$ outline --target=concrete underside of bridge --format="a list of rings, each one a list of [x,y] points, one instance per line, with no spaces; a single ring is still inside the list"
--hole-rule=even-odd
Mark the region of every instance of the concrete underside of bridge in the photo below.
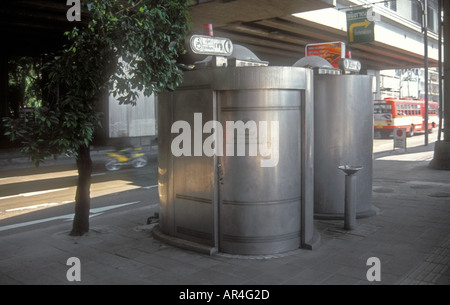
[[[303,57],[306,44],[330,41],[347,41],[347,34],[345,30],[337,29],[305,19],[296,17],[291,14],[305,12],[334,7],[335,0],[281,0],[277,1],[263,0],[219,0],[214,1],[198,0],[189,6],[192,28],[191,33],[203,33],[203,25],[207,23],[213,23],[215,36],[221,36],[229,38],[236,44],[240,44],[246,46],[262,59],[266,59],[275,65],[290,64]],[[7,45],[2,51],[8,56],[35,55],[60,48],[64,41],[63,33],[76,24],[66,19],[66,13],[69,8],[64,1],[52,0],[3,0],[0,6],[0,32]],[[371,43],[351,45],[352,57],[360,60],[364,69],[372,69],[376,70],[402,68],[423,67],[423,58],[420,51],[416,52],[407,51],[400,46],[390,45],[376,41]],[[438,61],[430,59],[429,66],[436,66]],[[88,18],[82,18],[82,23],[86,23]],[[82,16],[86,16],[87,12],[82,12]]]
[[[310,1],[306,0],[300,1],[292,0],[278,1],[237,0],[233,1],[214,1],[198,4],[191,7],[192,33],[203,33],[203,24],[212,23],[214,27],[214,35],[229,38],[236,44],[240,44],[247,47],[263,60],[267,60],[274,65],[289,65],[305,56],[305,44],[338,41],[347,42],[347,30],[328,26],[322,23],[299,17],[292,14],[335,7],[334,1]],[[361,61],[364,70],[405,69],[403,68],[424,67],[423,46],[413,50],[404,48],[401,44],[397,45],[386,43],[380,33],[373,43],[355,44],[351,46],[352,57]],[[437,66],[437,59],[429,58],[429,66]]]

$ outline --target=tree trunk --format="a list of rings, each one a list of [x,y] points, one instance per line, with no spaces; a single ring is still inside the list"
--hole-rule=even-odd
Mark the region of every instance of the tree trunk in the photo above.
[[[77,160],[78,176],[78,180],[75,201],[75,217],[74,217],[72,230],[70,234],[72,236],[81,236],[89,231],[90,196],[91,177],[92,169],[92,161],[90,155],[90,150],[89,146],[83,146],[79,147]]]

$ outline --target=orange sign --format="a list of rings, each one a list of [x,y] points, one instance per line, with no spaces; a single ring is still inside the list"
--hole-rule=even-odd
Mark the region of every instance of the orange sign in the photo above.
[[[332,64],[334,68],[339,68],[338,63],[341,58],[345,58],[345,43],[341,42],[331,42],[327,43],[306,44],[306,56],[319,56],[325,59]]]

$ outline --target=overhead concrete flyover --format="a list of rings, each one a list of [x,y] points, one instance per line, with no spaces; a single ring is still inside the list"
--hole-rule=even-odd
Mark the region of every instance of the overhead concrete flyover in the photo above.
[[[267,59],[273,64],[290,64],[304,56],[305,45],[309,43],[332,41],[347,41],[345,14],[346,9],[359,3],[376,2],[381,1],[336,0],[191,0],[189,6],[191,25],[191,32],[202,33],[204,24],[213,23],[215,36],[229,37],[234,43],[246,46],[263,59]],[[68,7],[64,1],[52,0],[3,0],[0,6],[0,21],[1,31],[7,41],[15,41],[8,44],[7,53],[11,55],[30,55],[55,49],[64,42],[62,33],[74,24],[65,20]],[[385,9],[382,4],[374,5],[381,12],[381,20],[375,23],[375,41],[367,44],[356,44],[351,46],[353,57],[360,60],[364,69],[380,70],[385,69],[423,67],[423,37],[420,26]],[[437,34],[429,32],[429,66],[437,66]],[[84,17],[82,23],[88,22]]]
[[[291,64],[300,58],[304,56],[306,44],[313,43],[339,41],[347,43],[347,28],[345,12],[358,1],[297,1],[293,0],[277,1],[236,0],[232,1],[194,1],[190,8],[191,13],[192,31],[198,33],[202,33],[204,23],[212,23],[214,27],[214,35],[229,38],[236,44],[240,44],[246,46],[262,59],[278,65]],[[352,57],[361,61],[364,70],[376,70],[424,67],[424,50],[422,29],[420,25],[390,11],[379,5],[374,8],[380,13],[380,20],[375,22],[375,42],[351,45]],[[430,31],[428,36],[429,50],[429,67],[438,66],[438,35]]]

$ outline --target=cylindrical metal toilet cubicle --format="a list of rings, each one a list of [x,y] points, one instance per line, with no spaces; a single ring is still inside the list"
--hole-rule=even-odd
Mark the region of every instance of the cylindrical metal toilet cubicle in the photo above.
[[[335,70],[331,64],[319,56],[307,56],[297,61],[293,66],[300,67],[314,67],[316,72],[314,76],[314,198],[315,205],[314,210],[315,218],[322,219],[344,219],[345,195],[345,181],[343,172],[339,170],[340,166],[362,167],[356,178],[353,197],[356,207],[357,216],[362,217],[375,215],[378,209],[372,205],[373,147],[373,99],[372,92],[373,76],[354,74],[323,74],[317,73],[320,69],[329,70]]]
[[[372,77],[365,75],[314,75],[314,107],[315,133],[314,137],[315,149],[315,161],[314,168],[315,174],[314,185],[315,217],[322,219],[344,219],[345,184],[344,173],[337,168],[342,165],[359,166],[363,167],[357,174],[354,188],[357,217],[374,216],[378,210],[372,205],[373,147],[373,112]]]
[[[152,231],[157,238],[176,245],[209,253],[220,252],[233,254],[254,255],[281,253],[304,247],[311,248],[317,244],[318,237],[313,224],[314,162],[313,123],[313,79],[312,70],[298,67],[229,67],[196,70],[185,72],[183,84],[174,92],[161,94],[158,99],[158,126],[159,140],[158,179],[160,199],[159,226]],[[223,135],[223,154],[208,156],[199,149],[198,143],[211,143],[212,129],[200,135],[198,131],[209,121],[219,122],[223,130],[215,134],[216,138]],[[182,131],[172,132],[172,125],[178,121],[184,121],[191,127],[189,140],[192,145],[190,156],[175,156],[171,150],[174,140]],[[227,137],[226,122],[255,122],[258,130],[247,129],[245,136]],[[261,139],[256,136],[265,125],[268,129],[268,147],[274,148],[269,155],[258,152],[256,156],[250,156],[250,146],[259,147]],[[245,145],[245,156],[236,156],[238,145]],[[271,167],[261,167],[261,160],[276,160]],[[278,122],[279,132],[274,132],[269,128],[272,122]],[[230,145],[234,150],[234,156],[230,155]]]

